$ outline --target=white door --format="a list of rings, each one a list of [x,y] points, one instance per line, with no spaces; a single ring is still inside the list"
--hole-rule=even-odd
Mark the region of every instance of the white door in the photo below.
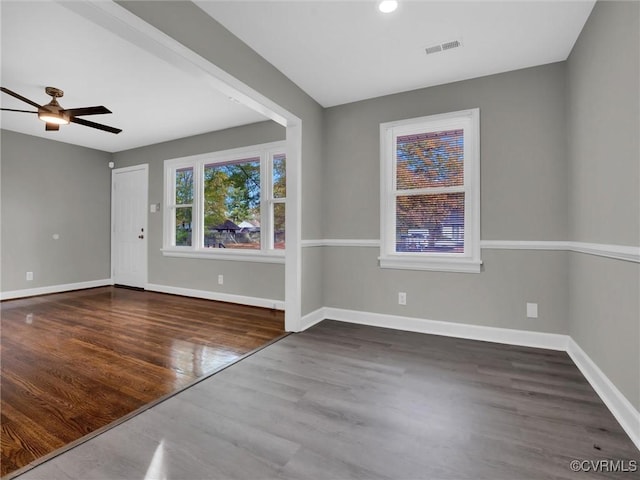
[[[141,288],[146,287],[147,277],[147,211],[146,207],[148,199],[148,164],[112,170],[112,256],[111,260],[113,280],[115,284]]]

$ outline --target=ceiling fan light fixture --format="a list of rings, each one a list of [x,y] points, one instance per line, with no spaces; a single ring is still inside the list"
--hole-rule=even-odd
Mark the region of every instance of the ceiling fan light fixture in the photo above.
[[[65,125],[70,123],[69,117],[60,112],[62,109],[56,98],[63,97],[63,91],[54,87],[47,87],[45,92],[53,97],[49,103],[43,106],[38,108],[38,118],[47,123],[59,125]]]
[[[38,118],[43,121],[49,123],[60,125],[65,125],[70,123],[69,119],[64,117],[64,116],[56,113],[45,111],[38,111]]]

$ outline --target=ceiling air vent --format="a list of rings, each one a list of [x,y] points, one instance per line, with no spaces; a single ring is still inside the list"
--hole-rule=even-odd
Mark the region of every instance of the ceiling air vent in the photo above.
[[[439,44],[434,45],[424,48],[427,55],[444,51],[453,49],[462,46],[462,42],[459,40],[453,40],[445,42]]]
[[[441,45],[443,51],[459,47],[461,46],[461,42],[457,40],[453,40],[453,41],[446,42]]]
[[[442,46],[439,44],[429,47],[425,48],[426,54],[431,54],[436,53],[442,51]]]

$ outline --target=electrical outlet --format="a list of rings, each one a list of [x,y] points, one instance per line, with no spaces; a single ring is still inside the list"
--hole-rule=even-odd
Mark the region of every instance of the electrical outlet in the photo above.
[[[25,322],[27,324],[32,324],[33,322],[33,313],[29,313],[26,315]]]
[[[536,303],[528,303],[527,302],[526,307],[527,318],[538,318],[538,304]]]
[[[33,281],[34,277],[34,276],[33,272],[26,272],[26,280],[29,281]]]
[[[222,285],[224,281],[223,276],[221,273],[219,276],[218,274],[218,284],[221,285]]]
[[[407,296],[406,292],[399,292],[398,295],[398,304],[401,305],[406,305],[407,303]]]

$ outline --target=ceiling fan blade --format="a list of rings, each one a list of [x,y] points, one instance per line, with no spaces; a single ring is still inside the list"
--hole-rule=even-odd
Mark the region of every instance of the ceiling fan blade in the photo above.
[[[39,113],[36,111],[31,111],[16,109],[4,108],[0,108],[0,110],[5,111],[19,112],[26,113]]]
[[[0,87],[0,91],[1,91],[16,98],[37,108],[41,108],[41,105],[38,104],[4,87]]]
[[[112,113],[110,110],[103,106],[94,106],[90,107],[75,108],[63,110],[62,109],[61,113],[67,114],[72,117],[87,115],[108,114]]]
[[[70,122],[105,131],[116,134],[120,133],[123,129],[120,129],[105,125],[89,121],[79,118],[74,117],[70,119]]]
[[[60,127],[60,125],[58,124],[50,123],[46,123],[45,128],[46,131],[58,131]]]

